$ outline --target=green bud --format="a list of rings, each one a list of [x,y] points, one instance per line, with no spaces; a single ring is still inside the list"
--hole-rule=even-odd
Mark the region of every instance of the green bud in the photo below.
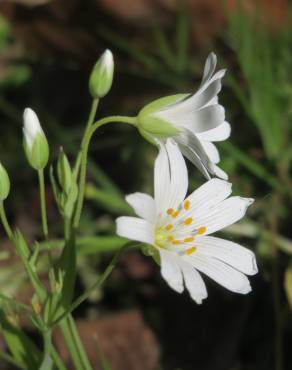
[[[89,89],[91,94],[93,98],[102,98],[108,93],[111,88],[113,79],[114,69],[114,65],[113,56],[110,50],[107,49],[101,56],[93,68],[90,76],[89,83]]]
[[[35,170],[39,170],[43,169],[47,165],[49,156],[49,148],[48,143],[37,116],[35,112],[29,108],[24,109],[23,120],[24,124],[23,128],[24,138],[24,150],[29,163]]]
[[[8,196],[10,191],[10,182],[8,174],[6,170],[0,162],[0,201],[4,201]]]
[[[57,170],[58,180],[60,185],[65,193],[68,195],[72,186],[73,176],[70,164],[66,155],[63,150],[61,147],[57,164]]]
[[[138,119],[138,123],[137,127],[143,137],[150,141],[153,136],[166,138],[177,134],[179,131],[172,123],[165,120],[156,115],[160,110],[167,109],[167,106],[173,104],[178,101],[184,98],[187,95],[180,94],[161,98],[150,103],[143,108],[139,113],[137,119]]]

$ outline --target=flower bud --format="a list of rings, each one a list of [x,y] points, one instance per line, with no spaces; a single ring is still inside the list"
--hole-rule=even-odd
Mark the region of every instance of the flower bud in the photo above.
[[[111,51],[107,49],[101,56],[93,68],[90,76],[89,83],[89,89],[91,94],[93,98],[102,98],[108,93],[111,88],[113,79],[114,67],[113,55],[112,55]]]
[[[0,162],[0,201],[4,201],[8,196],[10,191],[10,182],[8,174],[6,170]]]
[[[49,148],[47,140],[44,133],[42,129],[38,118],[35,112],[31,108],[26,108],[23,115],[23,119],[24,127],[23,125],[24,141],[24,147],[25,153],[30,164],[34,169],[39,170],[44,168],[47,164],[49,156]]]
[[[60,185],[65,193],[68,195],[72,186],[72,176],[73,176],[70,164],[66,155],[64,152],[62,147],[61,147],[59,156],[57,164],[57,170],[58,180]]]
[[[142,136],[151,141],[151,138],[155,137],[166,138],[175,135],[179,133],[179,129],[173,125],[170,121],[163,119],[159,116],[159,112],[163,110],[168,106],[172,104],[181,99],[181,95],[175,95],[162,98],[154,101],[145,106],[139,113],[137,118],[138,120],[138,124],[137,126]]]

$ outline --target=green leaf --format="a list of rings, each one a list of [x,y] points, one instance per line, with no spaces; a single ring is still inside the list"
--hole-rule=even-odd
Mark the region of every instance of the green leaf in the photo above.
[[[41,354],[40,352],[31,340],[27,337],[25,333],[15,326],[10,323],[7,319],[5,313],[0,308],[0,316],[1,330],[5,339],[5,341],[10,351],[15,359],[22,367],[22,368],[27,370],[38,369],[41,362]]]

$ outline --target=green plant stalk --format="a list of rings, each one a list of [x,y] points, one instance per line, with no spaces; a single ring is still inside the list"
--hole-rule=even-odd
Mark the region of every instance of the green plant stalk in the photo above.
[[[99,100],[100,99],[97,98],[93,99],[91,108],[90,112],[86,126],[84,134],[82,140],[79,152],[75,163],[74,170],[75,177],[77,178],[79,171],[81,162],[82,152],[84,145],[84,141],[86,137],[88,132],[94,121],[96,114],[98,108]]]
[[[8,221],[7,218],[5,210],[3,201],[1,201],[0,204],[0,215],[1,221],[5,230],[6,233],[10,240],[12,239],[13,235],[13,233],[10,226]]]
[[[136,125],[136,117],[116,116],[110,116],[102,119],[94,123],[86,133],[84,137],[82,152],[81,157],[81,163],[79,185],[79,189],[78,196],[76,204],[76,208],[74,216],[73,225],[74,229],[77,229],[79,225],[83,204],[85,191],[86,172],[87,162],[88,149],[91,138],[95,131],[100,127],[108,123],[116,122],[123,123],[127,123],[132,125]]]
[[[129,245],[129,243],[127,243],[124,247],[119,249],[117,253],[116,253],[107,267],[100,277],[93,284],[90,288],[76,299],[72,304],[67,311],[66,311],[50,325],[53,326],[60,321],[65,319],[67,315],[69,315],[82,303],[90,296],[91,292],[95,290],[97,288],[101,287],[107,279],[111,274],[114,268],[115,268],[120,257],[124,251]]]
[[[40,370],[52,370],[53,368],[53,361],[51,356],[52,350],[52,334],[51,330],[47,330],[43,332],[44,348],[44,355],[42,363],[40,367]]]
[[[66,343],[74,364],[76,370],[93,370],[90,364],[86,353],[81,342],[78,332],[73,319],[70,314],[62,320],[59,324],[64,336]]]
[[[46,207],[45,190],[44,173],[43,169],[39,170],[38,171],[39,182],[40,194],[40,200],[41,210],[42,224],[44,237],[47,241],[48,237],[48,229],[47,216]]]

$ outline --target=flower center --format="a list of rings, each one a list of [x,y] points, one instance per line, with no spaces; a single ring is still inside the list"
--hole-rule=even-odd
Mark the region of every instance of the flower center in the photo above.
[[[162,217],[161,224],[158,225],[155,231],[155,245],[160,248],[171,249],[175,247],[178,252],[190,255],[195,252],[197,248],[194,244],[195,238],[198,235],[203,235],[206,231],[206,226],[201,226],[198,228],[193,229],[190,233],[185,234],[185,228],[190,227],[193,223],[193,218],[186,214],[186,217],[183,217],[183,211],[187,211],[191,208],[191,204],[189,200],[185,200],[183,204],[176,210],[171,208],[167,209],[166,215]],[[180,218],[177,216],[182,216]],[[179,250],[177,248],[180,246]]]

